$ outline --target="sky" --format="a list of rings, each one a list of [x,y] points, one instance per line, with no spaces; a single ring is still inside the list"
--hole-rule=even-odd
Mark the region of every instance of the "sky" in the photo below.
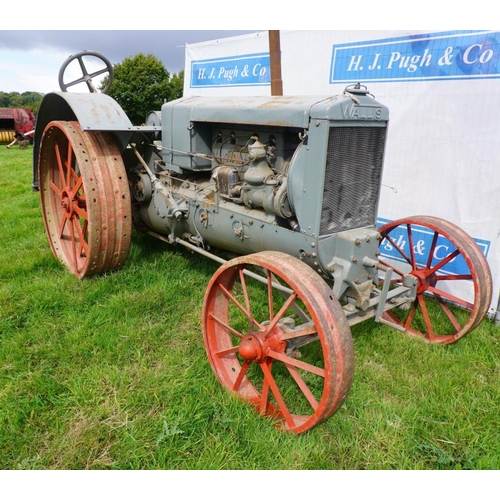
[[[184,69],[185,45],[263,31],[265,29],[248,29],[248,24],[275,27],[280,24],[282,29],[335,29],[340,30],[391,29],[430,28],[437,23],[437,29],[446,28],[450,22],[453,29],[485,28],[483,9],[450,9],[445,2],[441,5],[433,0],[419,0],[418,8],[412,8],[410,13],[402,9],[400,0],[381,0],[376,4],[368,0],[358,0],[354,6],[330,6],[322,0],[308,0],[304,9],[284,8],[284,3],[265,0],[254,0],[250,3],[214,4],[197,0],[173,2],[139,3],[128,4],[94,0],[72,3],[65,0],[23,0],[21,8],[2,18],[2,27],[19,27],[24,30],[0,30],[0,91],[9,92],[33,91],[43,93],[59,91],[58,74],[61,66],[69,56],[85,50],[100,52],[114,64],[122,62],[125,58],[140,53],[151,53],[161,60],[171,74]],[[212,30],[221,27],[240,28],[236,30]]]
[[[58,80],[59,69],[69,56],[85,50],[101,52],[112,64],[121,63],[125,58],[139,53],[152,54],[162,61],[166,69],[172,74],[184,69],[185,45],[194,43],[213,40],[257,32],[261,30],[125,30],[0,30],[0,91],[9,92],[20,92],[31,91],[43,93],[60,90]]]

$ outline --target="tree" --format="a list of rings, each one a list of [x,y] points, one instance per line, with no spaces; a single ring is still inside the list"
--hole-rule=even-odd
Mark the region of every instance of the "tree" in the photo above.
[[[143,122],[150,111],[159,110],[165,100],[172,100],[182,96],[183,72],[170,78],[170,74],[161,61],[151,54],[140,53],[133,57],[128,57],[121,63],[114,65],[114,80],[107,94],[118,102],[130,119],[133,124],[138,125]],[[102,87],[106,84],[104,80]],[[179,96],[179,88],[181,93]]]
[[[23,108],[30,109],[35,115],[37,114],[42,100],[44,95],[40,93],[31,91],[24,92],[21,94],[18,92],[13,92],[7,93],[0,90],[0,107],[5,108]]]
[[[184,78],[184,70],[180,70],[179,74],[174,74],[171,80],[171,82],[173,89],[173,98],[175,99],[179,98],[183,96]]]
[[[0,106],[1,108],[5,108],[9,107],[9,93],[8,93],[1,91],[0,92]]]
[[[22,107],[30,109],[35,115],[37,114],[42,100],[44,95],[40,93],[31,91],[21,93],[21,97]]]

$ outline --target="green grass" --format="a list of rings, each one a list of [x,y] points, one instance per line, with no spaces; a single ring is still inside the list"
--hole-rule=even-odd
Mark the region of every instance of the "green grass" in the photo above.
[[[205,288],[218,265],[208,259],[135,233],[130,256],[122,271],[79,281],[63,269],[52,255],[44,232],[38,193],[31,191],[31,150],[0,148],[0,468],[9,469],[500,469],[500,333],[489,319],[476,330],[452,346],[427,345],[370,320],[352,328],[356,357],[354,383],[345,404],[328,421],[299,436],[278,431],[268,420],[260,418],[249,406],[229,396],[216,380],[205,354],[201,325],[201,312]]]

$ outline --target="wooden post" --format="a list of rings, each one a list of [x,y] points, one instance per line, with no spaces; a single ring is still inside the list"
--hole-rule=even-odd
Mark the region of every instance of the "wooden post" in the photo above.
[[[269,38],[270,63],[271,73],[271,96],[279,96],[283,95],[283,87],[281,71],[281,59],[280,36],[280,30],[268,30]]]

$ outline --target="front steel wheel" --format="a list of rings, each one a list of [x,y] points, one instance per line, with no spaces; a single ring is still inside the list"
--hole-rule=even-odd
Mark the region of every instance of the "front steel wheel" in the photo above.
[[[45,227],[52,252],[76,277],[81,278],[119,268],[125,263],[130,248],[132,225],[130,193],[124,165],[119,151],[110,134],[98,132],[82,132],[78,122],[55,121],[48,124],[42,135],[38,165],[39,171],[41,203]]]
[[[449,222],[435,217],[425,216],[416,216],[390,222],[380,227],[381,239],[379,248],[381,255],[380,262],[392,268],[396,277],[393,281],[393,286],[400,286],[404,273],[409,273],[417,279],[417,295],[414,302],[402,309],[395,309],[385,313],[383,317],[411,334],[432,343],[451,344],[478,326],[487,313],[492,299],[492,279],[489,267],[485,257],[474,240],[460,228]]]
[[[242,399],[256,406],[261,415],[276,418],[280,427],[295,433],[305,432],[326,419],[341,406],[349,391],[352,382],[354,367],[354,354],[351,333],[344,313],[338,301],[322,278],[300,260],[282,253],[269,251],[236,258],[221,266],[211,279],[206,291],[203,310],[203,326],[205,346],[211,365],[221,384]]]

